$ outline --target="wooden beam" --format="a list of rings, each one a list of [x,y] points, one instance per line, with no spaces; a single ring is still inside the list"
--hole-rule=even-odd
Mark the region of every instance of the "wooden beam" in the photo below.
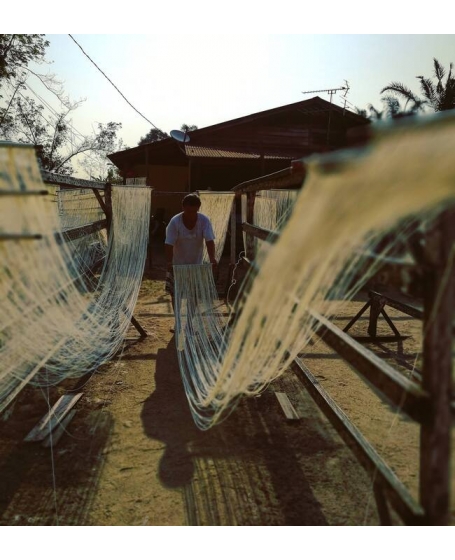
[[[429,393],[431,400],[430,413],[421,428],[420,491],[421,502],[424,507],[430,525],[447,525],[450,520],[450,466],[452,371],[452,330],[453,310],[455,302],[455,273],[452,253],[455,246],[455,212],[453,208],[442,213],[432,229],[427,235],[424,249],[427,265],[424,269],[424,314],[422,386]]]
[[[266,190],[274,188],[282,189],[295,188],[300,188],[306,176],[306,172],[303,168],[297,169],[290,167],[285,169],[247,181],[241,183],[231,189],[237,193],[242,193],[255,192],[261,190]]]
[[[286,393],[282,392],[276,392],[275,390],[275,394],[280,405],[285,415],[288,420],[298,420],[300,419],[295,409],[289,399]]]
[[[61,232],[56,232],[55,235],[56,239],[59,244],[77,239],[93,233],[107,227],[107,221],[108,220],[104,219],[87,225],[74,228]]]
[[[397,299],[388,295],[370,290],[369,295],[370,299],[377,299],[384,302],[384,305],[386,305],[404,313],[417,319],[423,319],[424,315],[423,311],[418,309],[417,308],[400,301]]]
[[[0,241],[34,240],[39,240],[43,238],[43,235],[39,234],[28,234],[18,233],[12,234],[4,233],[0,233]]]
[[[236,223],[237,205],[237,201],[235,198],[232,203],[231,213],[230,218],[230,264],[235,266],[236,258]]]
[[[46,448],[55,447],[59,441],[66,431],[67,427],[76,413],[76,410],[73,409],[66,415],[52,432],[50,432],[46,439],[42,442],[42,446]]]
[[[106,184],[104,183],[81,179],[65,175],[62,175],[49,172],[50,171],[41,170],[41,174],[43,182],[50,184],[59,185],[63,189],[92,189],[105,190]]]
[[[257,226],[251,225],[253,224],[246,222],[242,222],[242,229],[249,235],[271,243],[275,242],[279,238],[279,233]]]
[[[328,320],[316,312],[312,312],[313,317],[318,321],[317,335],[333,349],[390,402],[413,419],[419,422],[423,422],[427,416],[430,408],[429,394],[412,381],[406,378],[369,350],[364,347]]]
[[[247,206],[246,219],[247,223],[252,224],[254,221],[254,214],[255,192],[246,192],[247,202]],[[246,232],[246,243],[245,252],[247,257],[251,259],[255,259],[254,241],[253,236],[248,232]]]
[[[371,477],[381,484],[390,502],[403,520],[409,524],[421,525],[424,518],[424,512],[421,506],[415,502],[408,490],[356,427],[320,385],[318,381],[300,359],[296,358],[292,364],[292,369],[305,386],[312,397],[321,410],[328,419]]]
[[[132,314],[131,318],[131,322],[133,326],[134,326],[141,336],[141,338],[144,338],[148,336],[148,333],[144,330],[140,324],[135,318]]]
[[[92,189],[92,190],[98,201],[100,205],[106,216],[107,218],[107,209],[103,199],[97,189]]]
[[[107,184],[105,190],[105,198],[104,202],[105,204],[106,210],[105,210],[107,222],[106,229],[107,229],[108,239],[109,239],[111,229],[112,221],[112,186],[109,184]]]
[[[44,196],[49,194],[50,193],[46,190],[42,189],[43,190],[36,190],[20,191],[8,189],[0,189],[0,196]]]
[[[60,423],[63,419],[82,396],[82,392],[77,394],[67,394],[62,396],[51,409],[29,433],[25,438],[24,441],[31,442],[41,441],[47,437]]]

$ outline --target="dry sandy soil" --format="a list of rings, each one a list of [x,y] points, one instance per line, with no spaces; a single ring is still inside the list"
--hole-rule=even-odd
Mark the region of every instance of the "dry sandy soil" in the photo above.
[[[28,386],[0,419],[0,525],[12,525],[372,525],[379,524],[371,482],[355,458],[313,402],[294,374],[290,371],[260,395],[242,400],[234,413],[225,422],[203,433],[194,426],[180,379],[174,337],[169,330],[173,322],[169,299],[164,292],[164,269],[157,262],[143,281],[135,316],[150,335],[140,341],[134,327],[129,331],[125,347],[116,360],[102,367],[88,379],[70,380],[46,392]],[[417,427],[382,403],[349,367],[321,341],[309,347],[304,357],[306,365],[406,484],[417,497],[419,436]],[[83,392],[74,417],[58,444],[52,449],[23,439],[48,409],[48,405],[69,391]],[[421,323],[392,310],[390,314],[407,338],[403,343],[383,343],[369,347],[408,376],[414,362],[420,339]],[[299,414],[299,420],[287,421],[274,392],[285,392]],[[338,324],[343,327],[363,304],[359,301],[346,304]],[[354,325],[352,334],[366,334],[367,318]],[[390,334],[385,322],[380,322],[380,333]]]

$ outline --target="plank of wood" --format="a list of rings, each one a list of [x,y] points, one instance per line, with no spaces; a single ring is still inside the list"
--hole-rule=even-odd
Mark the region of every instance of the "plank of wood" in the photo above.
[[[288,420],[299,420],[299,416],[291,403],[286,393],[280,392],[274,392],[282,409],[285,415]]]
[[[67,427],[76,413],[75,409],[71,410],[48,436],[43,440],[42,446],[47,448],[56,446],[58,442],[66,431]]]
[[[381,485],[387,496],[388,500],[403,520],[411,525],[422,525],[425,519],[423,508],[414,499],[407,488],[388,465],[384,461],[373,447],[343,411],[327,393],[300,358],[296,358],[292,363],[291,367],[302,382],[315,402],[345,442],[354,453],[364,468],[376,482]]]
[[[52,408],[29,433],[24,439],[24,441],[31,442],[41,441],[46,438],[55,427],[59,424],[81,397],[83,393],[79,393],[74,395],[70,394],[64,395],[58,400]]]
[[[89,235],[102,229],[107,228],[108,224],[108,219],[103,219],[90,224],[69,229],[62,232],[56,232],[55,237],[58,244],[60,244],[80,238]]]

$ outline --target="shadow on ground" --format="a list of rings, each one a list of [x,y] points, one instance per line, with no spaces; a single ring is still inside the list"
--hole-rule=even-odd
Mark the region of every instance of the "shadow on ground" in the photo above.
[[[164,442],[166,446],[159,468],[159,476],[164,487],[183,488],[187,519],[189,525],[325,525],[327,522],[314,495],[301,463],[302,456],[338,449],[339,444],[317,424],[304,426],[287,424],[272,389],[267,390],[259,397],[243,399],[228,419],[208,431],[200,431],[194,424],[181,380],[174,338],[166,348],[158,350],[156,368],[156,389],[145,402],[141,413],[144,430],[149,437]]]
[[[28,396],[34,395],[34,406],[21,398],[11,416],[2,428],[0,448],[0,525],[82,525],[86,523],[92,503],[96,493],[103,464],[103,451],[107,445],[112,428],[112,420],[109,413],[97,410],[91,412],[76,414],[69,428],[70,434],[65,435],[55,448],[45,448],[39,443],[24,442],[23,438],[41,416],[31,421],[27,414],[30,407],[39,410],[36,404],[37,390],[27,390]]]

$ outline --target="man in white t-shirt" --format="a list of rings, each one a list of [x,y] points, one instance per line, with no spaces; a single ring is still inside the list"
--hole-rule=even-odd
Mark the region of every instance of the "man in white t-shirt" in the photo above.
[[[173,217],[170,221],[166,229],[165,252],[167,267],[166,286],[166,292],[171,294],[173,307],[174,305],[174,291],[172,269],[172,265],[191,264],[201,264],[203,256],[203,244],[205,239],[208,255],[210,260],[215,270],[217,263],[215,256],[215,237],[210,219],[199,211],[201,204],[201,200],[197,194],[192,193],[185,196],[182,202],[182,212]]]

